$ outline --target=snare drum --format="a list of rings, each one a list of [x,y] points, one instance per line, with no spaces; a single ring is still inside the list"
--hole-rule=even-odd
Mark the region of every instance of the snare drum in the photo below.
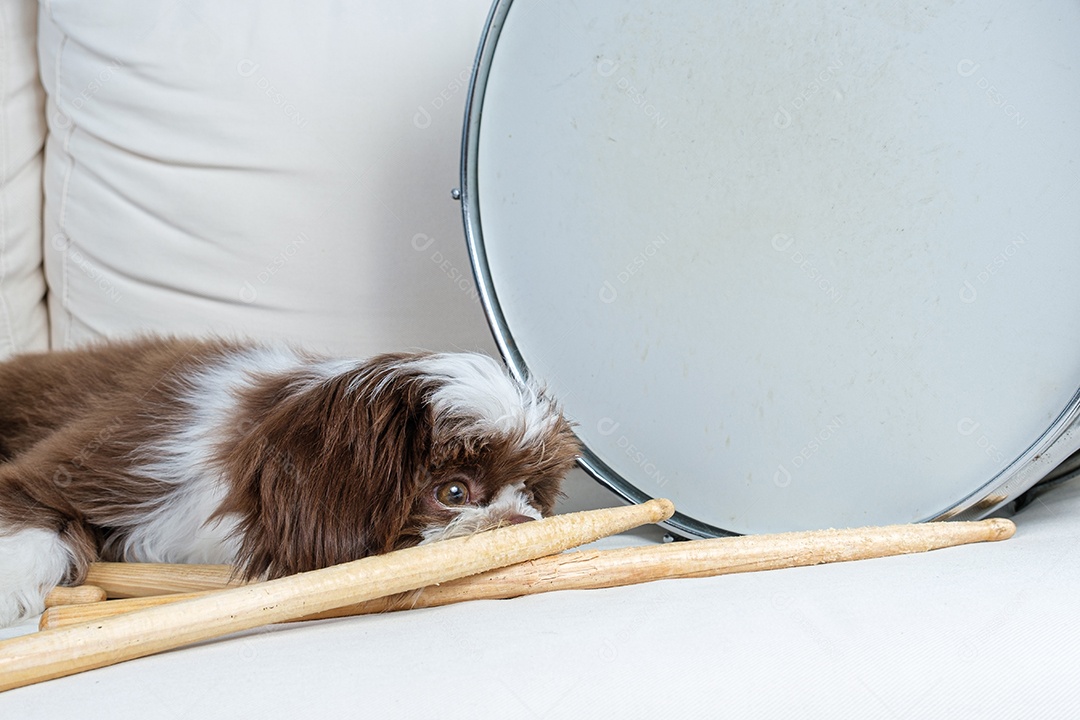
[[[561,401],[585,447],[582,467],[630,501],[668,496],[680,511],[669,525],[684,534],[702,536],[977,517],[989,513],[1031,486],[1080,446],[1080,241],[1080,3],[1062,0],[1036,4],[830,4],[532,0],[496,2],[480,47],[466,119],[460,196],[474,269],[496,341],[514,373],[539,376]]]

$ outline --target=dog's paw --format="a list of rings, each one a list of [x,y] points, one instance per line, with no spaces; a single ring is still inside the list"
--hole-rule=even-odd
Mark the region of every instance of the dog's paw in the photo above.
[[[21,591],[12,593],[6,592],[0,594],[0,628],[11,626],[21,621],[41,613],[44,609],[44,594],[36,591]]]
[[[45,595],[61,582],[67,573],[71,562],[68,549],[56,533],[41,529],[31,528],[8,533],[0,532],[0,627],[5,627],[43,612]]]

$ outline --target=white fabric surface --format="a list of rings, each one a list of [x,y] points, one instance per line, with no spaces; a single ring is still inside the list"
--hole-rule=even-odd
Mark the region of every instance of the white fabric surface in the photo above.
[[[0,0],[0,358],[21,351],[46,349],[48,339],[48,324],[45,302],[45,284],[41,266],[42,167],[45,126],[43,111],[44,95],[38,76],[36,53],[36,4],[25,0]]]
[[[1015,517],[1019,529],[1014,539],[894,558],[694,580],[676,580],[608,590],[562,592],[504,601],[484,601],[384,615],[280,626],[0,694],[0,718],[94,717],[196,719],[247,717],[633,718],[640,717],[970,718],[1071,716],[1080,701],[1075,675],[1080,661],[1080,622],[1077,617],[1080,484],[1073,482],[1049,492]],[[631,542],[656,541],[656,533],[632,537]],[[600,544],[626,544],[621,536]]]
[[[457,183],[461,125],[469,71],[488,8],[488,0],[337,3],[224,3],[207,0],[46,0],[41,4],[40,53],[50,132],[46,165],[46,261],[54,347],[145,330],[285,337],[315,349],[363,355],[400,349],[493,349],[469,272],[458,203],[449,197]]]

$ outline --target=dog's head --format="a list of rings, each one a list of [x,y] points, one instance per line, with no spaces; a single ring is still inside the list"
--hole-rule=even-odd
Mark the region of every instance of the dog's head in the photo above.
[[[477,353],[385,355],[363,362],[322,362],[282,382],[259,383],[243,404],[235,435],[223,460],[232,488],[221,511],[238,517],[239,565],[248,577],[286,575],[426,542],[539,518],[551,512],[563,478],[579,453],[579,444],[566,419],[539,385],[515,381],[495,360]]]

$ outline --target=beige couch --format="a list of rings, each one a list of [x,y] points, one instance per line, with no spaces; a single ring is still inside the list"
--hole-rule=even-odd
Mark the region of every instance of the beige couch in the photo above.
[[[458,206],[453,200],[467,77],[487,9],[487,0],[227,3],[198,0],[0,0],[0,353],[66,347],[94,338],[148,331],[289,338],[318,349],[359,354],[417,348],[493,350],[468,270]],[[1079,488],[1067,485],[1045,495],[1018,516],[1019,534],[1007,543],[861,563],[477,603],[379,616],[280,626],[0,695],[1,718],[422,717],[948,717],[1064,717],[1076,713],[1080,630],[1077,620]],[[562,510],[613,503],[612,497],[576,473]],[[604,546],[660,542],[659,532],[646,531],[604,541]],[[33,632],[32,622],[2,634]]]

